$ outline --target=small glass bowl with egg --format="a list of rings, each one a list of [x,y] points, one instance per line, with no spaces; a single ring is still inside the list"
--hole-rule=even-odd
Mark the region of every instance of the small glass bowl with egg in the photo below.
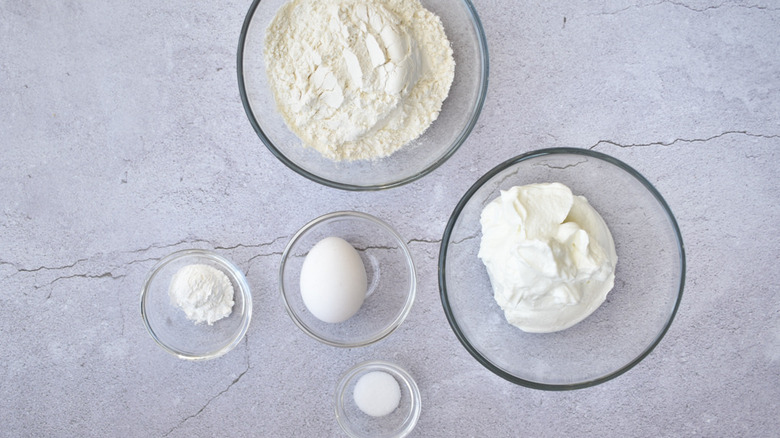
[[[294,323],[312,338],[329,345],[348,348],[368,345],[383,339],[399,327],[410,311],[416,292],[416,275],[413,260],[406,244],[397,232],[384,222],[373,216],[361,212],[341,211],[324,215],[308,223],[295,234],[283,252],[279,274],[279,285],[286,309]]]
[[[391,438],[405,437],[415,428],[421,412],[421,396],[416,382],[406,370],[396,364],[380,360],[373,360],[358,364],[347,371],[340,379],[335,394],[335,410],[337,421],[347,435],[354,438],[378,437]]]
[[[249,286],[242,272],[229,260],[211,251],[200,249],[188,249],[175,252],[163,258],[152,268],[143,285],[140,298],[141,314],[146,328],[156,343],[166,351],[182,359],[196,360],[211,359],[221,356],[233,349],[242,340],[248,329],[252,313],[252,299]],[[189,284],[207,293],[209,288],[223,286],[226,291],[232,290],[232,306],[228,315],[219,314],[216,320],[193,319],[193,314],[186,311],[175,302],[173,290],[182,285]],[[184,275],[194,275],[188,269],[195,267],[223,282],[215,285],[213,279],[190,279],[180,277]],[[200,317],[204,312],[200,309],[194,307],[187,310],[201,312],[195,316]]]

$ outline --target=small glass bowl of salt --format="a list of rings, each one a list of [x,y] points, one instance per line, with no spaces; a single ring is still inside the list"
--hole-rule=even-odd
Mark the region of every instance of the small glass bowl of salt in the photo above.
[[[341,378],[337,387],[335,397],[335,410],[337,421],[347,435],[354,438],[376,437],[381,438],[399,438],[407,436],[415,427],[421,412],[421,399],[419,390],[415,381],[408,372],[396,364],[379,360],[374,360],[361,363],[348,370]]]
[[[242,272],[229,260],[213,252],[199,249],[189,249],[176,252],[161,259],[151,270],[144,283],[141,293],[141,314],[148,332],[161,348],[179,358],[193,360],[212,359],[223,355],[234,348],[247,332],[252,312],[252,301],[249,286]]]

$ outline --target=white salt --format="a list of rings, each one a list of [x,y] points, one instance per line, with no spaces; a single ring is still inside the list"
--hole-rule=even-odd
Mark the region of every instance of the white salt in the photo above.
[[[355,402],[359,409],[369,416],[375,417],[379,417],[387,415],[391,413],[398,407],[401,396],[401,392],[399,384],[393,376],[383,371],[372,371],[362,376],[357,382],[354,389],[353,394]]]

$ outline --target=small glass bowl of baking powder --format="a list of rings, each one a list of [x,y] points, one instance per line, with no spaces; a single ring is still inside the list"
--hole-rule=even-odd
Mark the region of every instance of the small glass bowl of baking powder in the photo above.
[[[386,438],[399,438],[407,436],[415,427],[421,412],[421,396],[416,382],[406,370],[396,364],[379,360],[373,360],[358,364],[347,371],[340,379],[335,394],[335,412],[337,421],[347,435],[353,438],[377,437]],[[360,383],[362,378],[372,373],[386,374],[396,381],[400,390],[400,399],[396,408],[390,413],[380,416],[373,416],[366,413],[361,409],[360,402],[356,402],[356,388]],[[379,403],[384,402],[381,398],[389,395],[382,392],[383,386],[379,384],[374,386],[373,401]]]
[[[140,298],[141,314],[145,325],[152,338],[166,351],[182,359],[196,360],[211,359],[221,356],[234,348],[246,334],[251,319],[252,309],[252,300],[249,286],[243,274],[234,264],[225,258],[210,251],[198,249],[189,249],[176,252],[160,260],[152,269],[143,285]],[[212,273],[220,279],[229,290],[231,286],[233,292],[231,313],[209,324],[205,321],[197,322],[189,318],[183,309],[172,302],[169,292],[175,277],[183,268],[193,266],[199,267],[207,273]]]

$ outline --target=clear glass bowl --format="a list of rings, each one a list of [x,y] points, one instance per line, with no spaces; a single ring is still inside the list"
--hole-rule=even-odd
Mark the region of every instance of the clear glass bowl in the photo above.
[[[390,226],[378,219],[365,213],[344,211],[327,214],[308,223],[293,236],[283,253],[279,276],[280,289],[286,309],[295,324],[311,337],[329,345],[341,347],[356,347],[368,345],[380,340],[392,333],[403,321],[409,313],[416,294],[416,277],[414,264],[410,253],[404,241]],[[360,255],[367,272],[368,291],[364,302],[358,312],[346,321],[339,323],[327,323],[319,320],[308,311],[301,296],[300,287],[300,273],[305,257],[315,244],[329,236],[339,237],[350,243]]]
[[[166,351],[180,358],[194,360],[211,359],[221,356],[234,348],[247,332],[252,312],[252,300],[249,286],[244,276],[237,267],[225,258],[209,251],[197,249],[190,249],[176,252],[162,259],[153,267],[144,283],[141,293],[141,314],[145,325],[152,338]],[[204,264],[222,271],[229,278],[234,290],[234,305],[230,315],[209,325],[205,323],[196,323],[186,318],[184,311],[172,304],[168,292],[171,280],[179,269],[189,264]]]
[[[440,17],[452,46],[456,64],[453,84],[439,116],[422,136],[384,159],[336,162],[323,157],[312,148],[303,147],[298,137],[288,129],[278,112],[267,79],[263,50],[266,30],[277,11],[287,0],[255,0],[247,13],[239,41],[237,59],[237,70],[240,95],[248,118],[261,140],[275,156],[294,171],[321,184],[346,190],[377,190],[398,186],[418,179],[430,172],[447,160],[467,138],[478,118],[486,95],[488,76],[488,55],[485,35],[475,9],[469,0],[423,0],[422,4]]]
[[[668,329],[680,304],[685,277],[685,255],[680,230],[667,204],[655,188],[635,170],[618,160],[604,154],[580,149],[556,148],[527,153],[500,164],[481,178],[467,191],[453,212],[444,233],[439,260],[439,279],[441,300],[450,325],[465,348],[483,365],[496,374],[512,382],[534,388],[553,390],[582,388],[600,383],[620,375],[641,361],[657,345]],[[485,267],[477,256],[481,238],[480,214],[485,205],[500,195],[499,191],[515,186],[543,182],[560,182],[570,187],[574,194],[585,196],[608,224],[614,239],[618,256],[615,285],[600,308],[580,323],[560,332],[541,334],[524,332],[508,323],[496,302]]]
[[[342,376],[337,387],[335,397],[335,409],[337,421],[347,435],[353,438],[399,438],[407,436],[415,427],[421,412],[421,398],[417,384],[410,374],[398,365],[389,362],[377,361],[364,362],[353,367]],[[356,404],[353,396],[355,385],[362,376],[373,371],[381,371],[389,374],[395,378],[401,390],[401,397],[398,408],[388,415],[381,417],[372,417],[361,411]]]

